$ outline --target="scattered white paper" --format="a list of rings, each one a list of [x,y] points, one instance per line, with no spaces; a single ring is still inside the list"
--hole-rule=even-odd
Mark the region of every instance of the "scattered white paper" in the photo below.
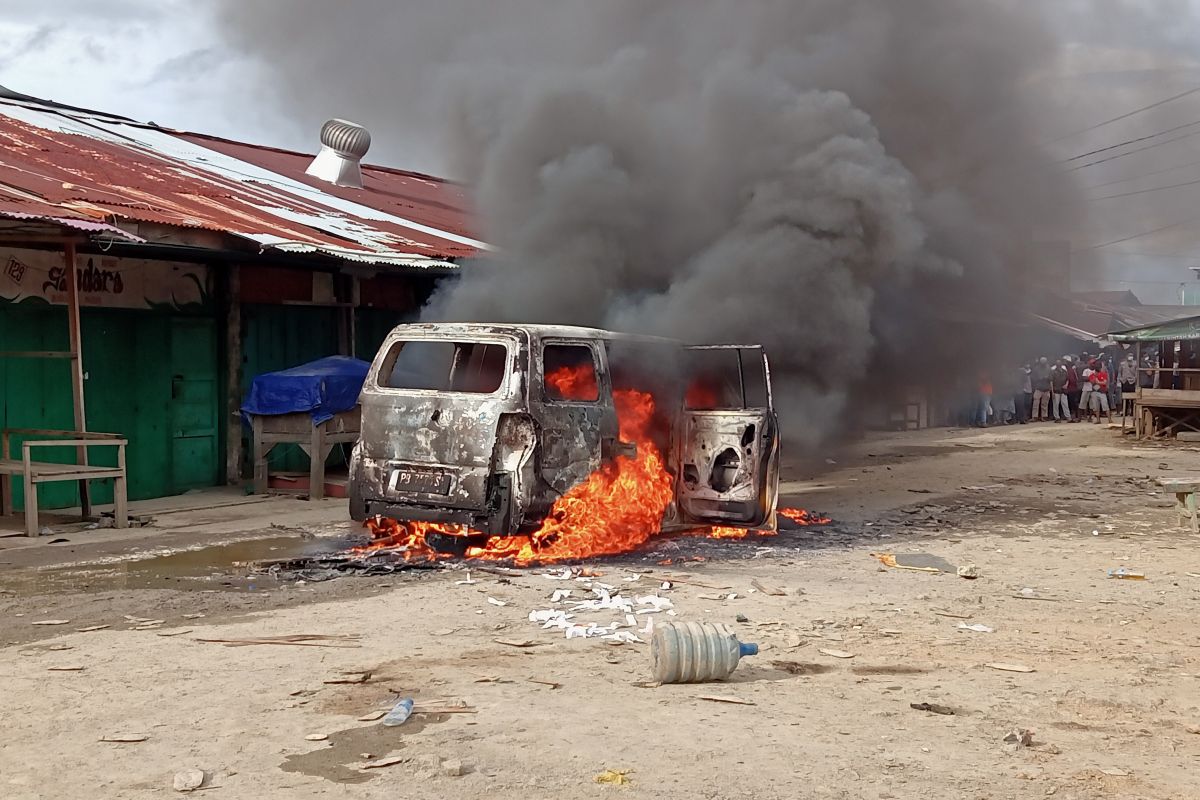
[[[568,589],[556,589],[551,596],[551,602],[560,602],[572,595],[572,590]]]
[[[994,632],[994,629],[988,626],[980,624],[975,624],[959,623],[957,626],[958,629],[966,630],[983,633],[990,633]]]
[[[487,602],[491,604],[496,606],[503,607],[507,605],[507,601],[502,601],[490,596],[487,597]]]

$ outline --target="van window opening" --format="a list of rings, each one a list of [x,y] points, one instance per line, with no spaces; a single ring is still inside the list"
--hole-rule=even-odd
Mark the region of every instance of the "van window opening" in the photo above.
[[[593,352],[589,347],[577,345],[546,344],[543,350],[544,395],[551,401],[595,402],[599,400],[599,388]]]
[[[440,391],[486,394],[495,393],[503,384],[508,365],[507,349],[504,344],[489,342],[461,342],[438,340],[408,340],[394,343],[383,363],[379,375],[381,386],[394,389]]]

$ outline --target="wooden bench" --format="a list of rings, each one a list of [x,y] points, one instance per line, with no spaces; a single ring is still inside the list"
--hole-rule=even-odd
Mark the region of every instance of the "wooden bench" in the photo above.
[[[13,476],[20,475],[23,479],[26,535],[36,537],[39,533],[37,493],[37,486],[42,483],[66,481],[81,481],[114,478],[114,515],[116,528],[125,528],[128,524],[127,493],[127,478],[125,460],[126,439],[114,434],[42,429],[6,429],[0,432],[0,514],[14,514],[11,480]],[[69,447],[82,448],[94,446],[115,446],[117,450],[117,463],[116,467],[79,464],[69,464],[35,461],[32,457],[32,449],[42,447]],[[55,437],[44,439],[26,439],[22,445],[21,459],[10,458],[10,438],[13,434],[25,437]]]
[[[1165,490],[1175,494],[1179,525],[1184,525],[1187,519],[1193,533],[1200,533],[1200,520],[1197,515],[1197,493],[1200,489],[1200,477],[1196,478],[1159,478],[1158,482]]]

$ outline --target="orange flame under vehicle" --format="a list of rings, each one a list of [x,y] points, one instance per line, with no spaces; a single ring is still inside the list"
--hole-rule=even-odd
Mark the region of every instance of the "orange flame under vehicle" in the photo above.
[[[737,530],[774,528],[778,487],[779,438],[766,356],[759,345],[685,346],[674,341],[565,326],[446,323],[402,325],[391,331],[374,360],[362,391],[362,430],[350,464],[350,515],[369,523],[379,540],[419,552],[514,558],[520,562],[561,560],[630,551],[660,532],[711,526]]]

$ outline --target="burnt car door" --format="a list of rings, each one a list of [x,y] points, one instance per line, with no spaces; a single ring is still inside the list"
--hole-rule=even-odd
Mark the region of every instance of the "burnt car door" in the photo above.
[[[603,351],[597,340],[548,338],[542,340],[530,391],[531,405],[540,429],[537,466],[543,484],[553,491],[543,499],[550,502],[584,480],[599,467],[605,455],[605,442],[616,437],[616,419]]]
[[[720,345],[685,347],[687,378],[677,446],[677,503],[682,518],[689,522],[750,528],[773,524],[778,491],[779,471],[779,442],[778,423],[772,401],[768,361],[761,346]]]

